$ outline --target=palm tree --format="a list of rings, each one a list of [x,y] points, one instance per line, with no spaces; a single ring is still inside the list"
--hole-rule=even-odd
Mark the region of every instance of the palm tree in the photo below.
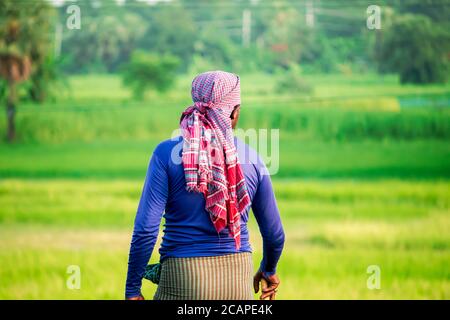
[[[19,99],[18,90],[18,84],[23,81],[29,79],[32,73],[40,64],[44,63],[46,56],[48,55],[50,42],[48,38],[49,34],[50,20],[52,9],[48,3],[42,0],[30,1],[1,0],[0,3],[0,77],[4,79],[6,86],[7,138],[9,142],[13,141],[16,135],[15,126],[15,119],[17,104]]]

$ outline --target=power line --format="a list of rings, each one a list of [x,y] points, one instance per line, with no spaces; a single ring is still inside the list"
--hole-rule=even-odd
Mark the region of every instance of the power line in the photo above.
[[[110,6],[117,7],[130,7],[130,6],[154,8],[172,6],[180,6],[185,8],[230,7],[246,7],[254,9],[267,7],[272,8],[277,7],[281,8],[286,6],[302,8],[306,8],[308,5],[308,1],[290,0],[279,1],[275,0],[267,1],[259,1],[253,4],[251,2],[237,1],[224,1],[212,3],[199,3],[196,1],[178,1],[174,0],[170,1],[159,1],[153,4],[148,4],[142,1],[131,1],[129,0],[120,5],[114,0],[108,1],[92,1],[89,3],[98,3],[97,9]],[[357,6],[364,7],[374,4],[372,0],[350,0],[328,1],[321,1],[313,0],[314,5],[324,8],[338,8],[351,7],[356,8]],[[378,1],[379,6],[387,6],[400,4],[420,4],[420,1],[416,0],[407,0],[395,1],[384,1]],[[434,3],[427,3],[426,7],[433,7],[450,6],[449,1],[447,0],[443,0],[439,2],[435,0]],[[80,4],[79,2],[66,0],[62,6],[65,6],[73,4]],[[32,2],[41,1],[43,0],[16,0],[16,2]],[[91,7],[95,9],[95,7],[91,5]],[[52,1],[46,0],[48,2]]]

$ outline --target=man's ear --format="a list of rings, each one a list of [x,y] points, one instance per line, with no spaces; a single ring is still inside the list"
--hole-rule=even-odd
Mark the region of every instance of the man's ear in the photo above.
[[[236,105],[233,110],[230,116],[231,119],[235,119],[239,109],[240,105]]]

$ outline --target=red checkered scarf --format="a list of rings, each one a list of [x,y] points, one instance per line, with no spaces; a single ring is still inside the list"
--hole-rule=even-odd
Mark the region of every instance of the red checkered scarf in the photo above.
[[[195,103],[184,111],[181,118],[180,125],[184,141],[183,146],[182,159],[188,191],[202,192],[206,201],[205,209],[209,212],[213,224],[218,233],[227,226],[231,237],[235,239],[236,249],[240,249],[240,217],[250,205],[250,200],[234,143],[234,138],[230,116],[236,105],[240,104],[240,84],[239,77],[230,73],[219,71],[202,73],[194,79],[192,85],[192,98]]]

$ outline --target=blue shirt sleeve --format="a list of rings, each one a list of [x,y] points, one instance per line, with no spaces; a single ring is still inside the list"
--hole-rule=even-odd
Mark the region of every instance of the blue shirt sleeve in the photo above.
[[[150,162],[147,173],[134,224],[134,228],[129,255],[128,270],[125,296],[128,298],[138,296],[141,290],[142,278],[156,242],[162,217],[166,204],[168,196],[168,183],[167,164],[164,164],[158,156],[155,151]]]
[[[263,240],[263,258],[260,265],[260,271],[261,271],[269,275],[275,274],[277,264],[282,252],[285,240],[285,236],[281,221],[280,215],[273,190],[270,177],[266,170],[263,170],[264,173],[260,175],[259,185],[252,203],[252,209],[258,224]]]

